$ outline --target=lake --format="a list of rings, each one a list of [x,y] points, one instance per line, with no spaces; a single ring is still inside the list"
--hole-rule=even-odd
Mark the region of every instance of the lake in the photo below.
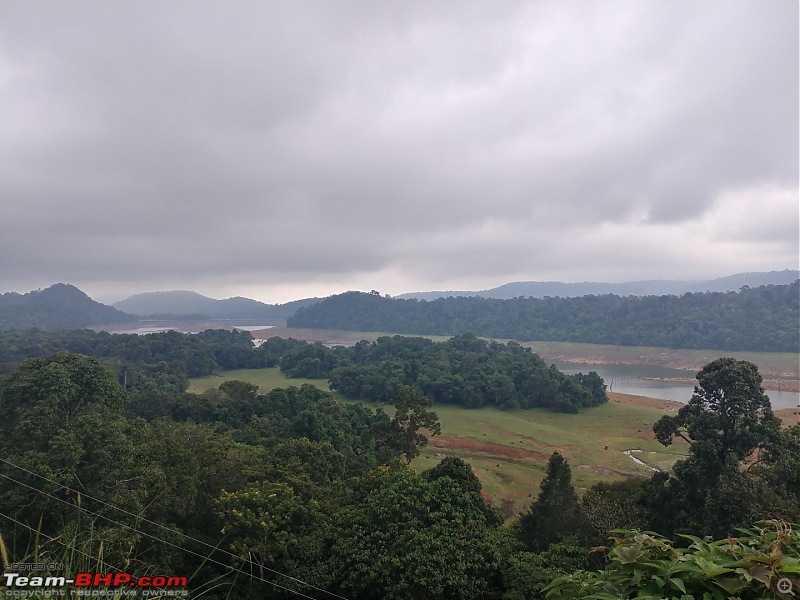
[[[558,362],[553,362],[559,370],[568,374],[595,371],[604,379],[608,391],[676,401],[686,403],[690,400],[694,391],[694,385],[678,383],[670,381],[660,381],[649,378],[671,378],[694,379],[696,372],[648,365],[591,365],[580,363]],[[800,393],[787,391],[765,390],[772,403],[773,410],[784,408],[794,408],[800,406]]]
[[[169,331],[176,331],[184,333],[197,333],[206,329],[211,328],[233,329],[251,332],[274,328],[276,325],[266,324],[238,324],[238,322],[225,323],[223,320],[215,323],[213,327],[199,326],[193,323],[159,326],[149,325],[126,329],[107,329],[110,333],[119,334],[129,334],[144,335]]]

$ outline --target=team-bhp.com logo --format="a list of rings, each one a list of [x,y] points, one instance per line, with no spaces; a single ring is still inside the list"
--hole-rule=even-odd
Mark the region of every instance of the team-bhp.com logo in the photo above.
[[[189,595],[186,590],[187,578],[175,576],[151,576],[135,577],[128,573],[121,572],[113,573],[101,573],[79,572],[72,579],[61,576],[34,576],[8,572],[3,574],[4,585],[6,585],[5,596],[21,597],[38,596],[63,596],[69,587],[72,595],[79,596],[104,596],[108,595],[123,596],[174,596],[183,597]]]

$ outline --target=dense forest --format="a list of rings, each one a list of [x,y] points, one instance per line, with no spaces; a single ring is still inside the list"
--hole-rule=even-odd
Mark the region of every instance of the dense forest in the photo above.
[[[689,442],[689,455],[669,473],[595,485],[579,499],[572,484],[570,466],[560,453],[552,453],[539,491],[533,489],[531,506],[519,518],[506,520],[481,495],[481,484],[465,461],[451,457],[420,473],[408,465],[439,427],[429,399],[409,387],[400,387],[390,400],[395,414],[337,401],[332,395],[308,385],[275,390],[262,396],[252,384],[230,381],[199,395],[156,387],[130,391],[97,359],[67,352],[22,360],[0,383],[0,534],[2,563],[63,564],[60,574],[87,571],[184,576],[192,597],[219,598],[481,599],[524,600],[548,597],[637,598],[689,597],[707,599],[781,597],[777,582],[798,582],[800,537],[787,523],[800,521],[800,426],[783,430],[770,409],[754,364],[721,358],[700,370],[696,395],[681,411],[658,422],[653,431],[664,445],[681,436]],[[45,567],[36,567],[25,576],[48,574]]]
[[[474,296],[499,299],[510,299],[522,296],[540,298],[549,297],[575,297],[611,294],[622,296],[680,295],[690,292],[725,292],[738,290],[745,286],[752,287],[767,285],[782,285],[791,284],[800,277],[800,270],[785,269],[781,271],[739,273],[709,280],[654,280],[621,282],[617,283],[590,281],[568,283],[555,281],[523,281],[507,283],[494,288],[478,291],[438,291],[405,293],[396,296],[400,298],[415,298],[419,300],[434,300],[441,297],[460,296],[470,297]]]
[[[176,393],[185,392],[190,377],[209,375],[220,370],[243,368],[279,367],[290,378],[329,378],[331,387],[354,399],[387,402],[404,385],[438,403],[460,404],[472,408],[488,405],[512,408],[545,407],[558,412],[572,412],[607,401],[604,382],[596,373],[565,375],[516,343],[500,344],[479,339],[469,333],[439,344],[425,338],[384,337],[373,343],[362,341],[352,347],[332,348],[291,339],[272,338],[256,349],[249,332],[208,329],[198,334],[187,334],[171,331],[146,335],[97,333],[89,330],[48,331],[31,330],[0,332],[0,373],[9,371],[26,358],[47,356],[58,351],[69,351],[102,359],[126,390],[134,392],[158,388]]]
[[[553,366],[549,366],[529,349],[513,342],[502,344],[482,340],[471,334],[465,334],[441,343],[418,337],[385,336],[373,343],[362,341],[351,347],[327,348],[323,345],[273,338],[265,342],[260,349],[269,357],[266,364],[279,366],[288,377],[327,378],[332,388],[352,398],[383,402],[388,401],[402,386],[410,386],[436,403],[458,404],[470,408],[493,406],[508,408],[527,408],[542,407],[561,412],[577,412],[581,409],[607,402],[604,382],[596,373],[565,375]]]
[[[128,392],[158,388],[177,393],[185,392],[190,377],[209,375],[221,369],[258,368],[265,366],[265,358],[254,347],[250,333],[238,331],[209,330],[196,334],[187,334],[171,331],[147,335],[117,334],[87,330],[27,330],[0,332],[0,373],[7,372],[26,358],[42,358],[59,351],[68,351],[98,358],[114,372],[119,382]]]
[[[679,296],[620,297],[613,295],[589,296],[574,298],[518,298],[507,300],[473,297],[449,297],[431,301],[387,298],[377,293],[350,292],[328,298],[318,304],[300,309],[286,321],[290,327],[320,328],[433,335],[459,335],[470,331],[482,337],[523,341],[538,340],[703,349],[797,352],[800,335],[800,280],[790,285],[772,285],[726,293],[689,293]]]

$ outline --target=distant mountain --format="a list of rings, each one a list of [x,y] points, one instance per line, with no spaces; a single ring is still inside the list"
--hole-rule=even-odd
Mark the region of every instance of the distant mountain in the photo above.
[[[20,294],[11,292],[0,295],[0,330],[36,328],[47,329],[74,329],[103,324],[132,321],[136,318],[109,306],[96,302],[76,287],[68,284],[59,283],[43,290]]]
[[[140,316],[153,315],[185,315],[189,314],[204,315],[213,319],[285,319],[294,314],[298,308],[312,305],[320,300],[316,298],[299,300],[283,304],[272,305],[242,297],[236,297],[223,300],[213,299],[192,291],[178,290],[140,293],[112,305],[117,309]]]
[[[800,277],[800,270],[786,270],[780,271],[741,273],[710,280],[683,281],[677,280],[652,280],[617,283],[601,282],[591,282],[569,283],[551,281],[541,282],[534,281],[509,283],[491,289],[479,291],[439,291],[406,293],[395,297],[403,299],[433,300],[444,297],[479,297],[501,299],[524,297],[542,298],[547,297],[560,297],[565,298],[592,295],[614,294],[620,296],[679,295],[689,292],[718,292],[737,291],[745,286],[754,287],[765,285],[789,285]]]

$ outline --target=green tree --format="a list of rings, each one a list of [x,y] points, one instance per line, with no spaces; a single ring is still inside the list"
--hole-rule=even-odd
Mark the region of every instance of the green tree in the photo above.
[[[762,379],[755,364],[730,358],[720,358],[704,366],[697,375],[698,384],[689,403],[680,409],[676,417],[664,416],[653,427],[658,440],[665,445],[670,445],[675,437],[680,437],[688,442],[694,455],[710,455],[712,451],[720,468],[731,460],[741,461],[755,450],[767,447],[777,439],[781,421],[773,415],[769,398],[761,387]]]
[[[5,380],[0,401],[5,418],[0,423],[0,454],[4,460],[0,467],[0,504],[19,521],[33,526],[46,536],[52,537],[63,534],[66,526],[75,533],[81,526],[93,528],[103,542],[105,555],[110,562],[128,560],[134,546],[145,540],[130,528],[134,523],[133,514],[145,515],[163,490],[164,472],[151,458],[147,442],[151,434],[150,426],[142,420],[128,420],[120,413],[127,396],[110,372],[95,359],[68,353],[57,353],[47,359],[29,359]],[[27,533],[21,529],[17,545],[24,546]],[[108,517],[122,526],[103,519],[89,518],[86,514]]]
[[[770,453],[781,443],[780,420],[773,415],[768,396],[764,393],[757,367],[751,363],[730,358],[720,358],[703,367],[697,375],[698,384],[689,403],[680,409],[677,416],[664,416],[652,427],[658,440],[665,445],[670,445],[677,436],[689,443],[689,456],[673,466],[674,477],[662,476],[653,479],[651,497],[647,500],[654,521],[658,521],[660,531],[668,535],[681,531],[722,536],[731,532],[734,528],[768,515],[771,506],[764,504],[765,486],[748,473],[741,471],[744,461],[769,459]]]
[[[222,532],[229,541],[231,551],[239,557],[232,566],[252,573],[256,577],[267,580],[275,579],[274,570],[307,580],[306,571],[309,563],[316,561],[321,549],[322,542],[319,532],[323,517],[318,503],[314,499],[305,501],[294,493],[293,489],[287,484],[262,481],[250,484],[236,492],[222,492],[215,504],[218,514],[224,523]],[[254,582],[254,597],[262,597],[265,589],[273,594],[273,587]],[[278,578],[281,586],[293,585],[290,579]]]
[[[332,580],[329,589],[345,596],[367,600],[425,600],[491,598],[500,588],[500,572],[496,551],[495,522],[488,517],[480,494],[466,488],[448,475],[429,480],[415,473],[406,465],[397,468],[381,467],[366,477],[364,495],[343,510],[339,516],[329,566]]]
[[[619,529],[645,529],[648,523],[647,514],[642,504],[642,500],[647,480],[635,478],[631,478],[620,481],[612,482],[599,482],[591,487],[581,498],[581,504],[594,530],[598,541],[603,541],[610,530]]]
[[[540,493],[527,512],[520,519],[520,535],[523,542],[531,551],[538,552],[545,550],[552,544],[568,538],[575,538],[582,542],[589,538],[591,530],[587,517],[580,504],[571,479],[571,471],[567,462],[560,453],[554,452],[549,459],[546,475],[541,484]]]
[[[379,453],[386,458],[402,455],[411,460],[419,455],[421,447],[425,446],[428,440],[421,430],[426,430],[433,435],[441,434],[441,427],[438,421],[438,415],[433,411],[428,410],[432,404],[430,399],[418,393],[412,387],[402,386],[394,397],[395,414],[389,422],[381,422],[374,425],[372,431]]]
[[[0,408],[4,416],[0,423],[1,432],[0,447],[5,453],[18,453],[26,449],[44,448],[46,440],[82,415],[90,413],[119,413],[127,400],[127,395],[117,382],[113,374],[96,359],[60,351],[46,359],[33,358],[25,361],[10,375],[4,385]]]

